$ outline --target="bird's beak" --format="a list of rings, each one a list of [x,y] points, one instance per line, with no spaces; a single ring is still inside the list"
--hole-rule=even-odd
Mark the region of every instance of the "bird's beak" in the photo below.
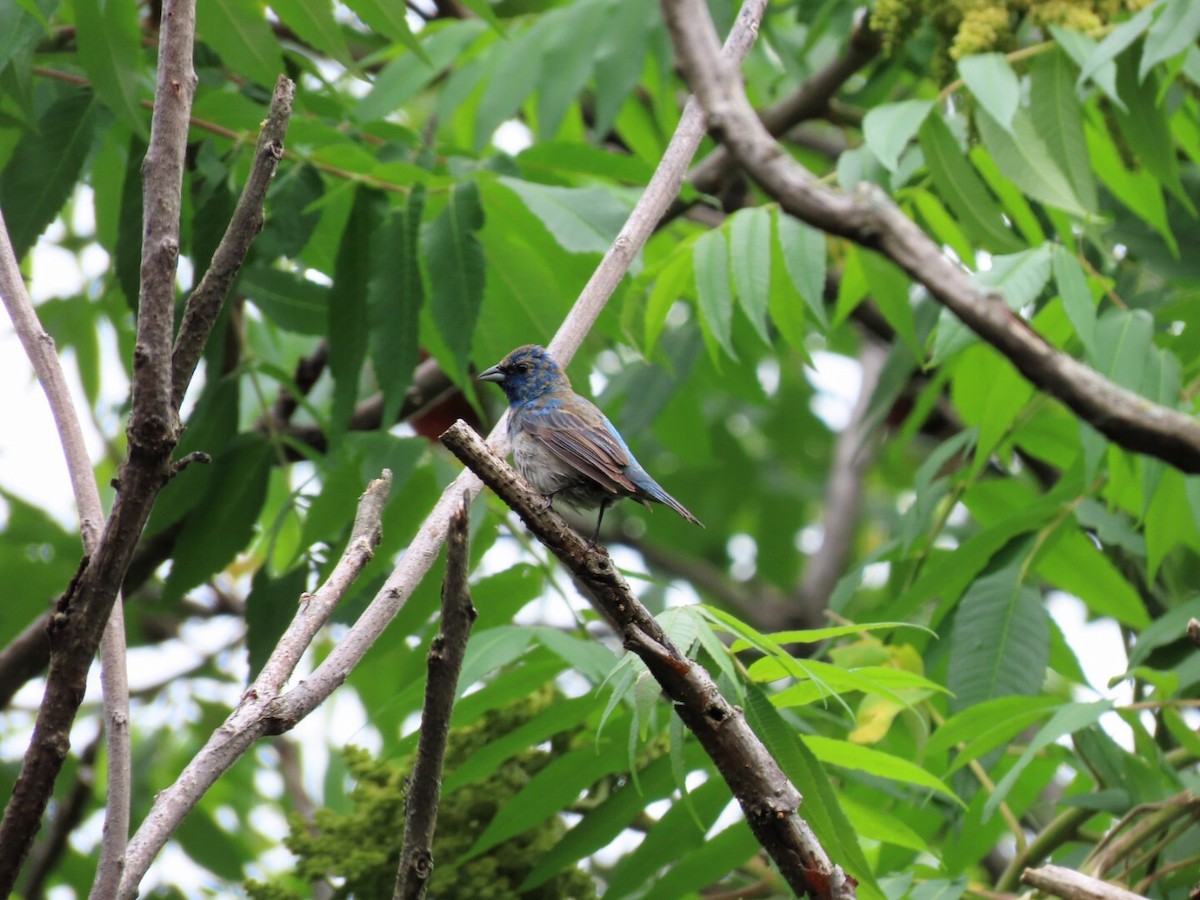
[[[496,365],[485,370],[477,375],[477,380],[489,381],[499,383],[505,380],[505,373]]]

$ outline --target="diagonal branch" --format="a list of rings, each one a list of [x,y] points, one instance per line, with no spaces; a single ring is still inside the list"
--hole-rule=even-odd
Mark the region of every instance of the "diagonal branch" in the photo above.
[[[720,56],[711,20],[703,0],[664,0],[663,9],[683,71],[708,113],[708,124],[752,178],[790,214],[812,225],[875,250],[892,260],[979,336],[1000,351],[1037,388],[1059,399],[1082,419],[1124,448],[1157,457],[1188,473],[1200,473],[1200,423],[1192,417],[1153,402],[1119,386],[1072,357],[1057,350],[997,298],[974,283],[969,274],[944,255],[939,247],[877,187],[865,184],[850,194],[819,185],[816,178],[782,149],[758,121],[741,85],[737,67]]]
[[[295,616],[237,708],[227,718],[185,768],[173,785],[156,796],[151,811],[130,841],[117,898],[136,898],[140,881],[164,843],[212,784],[260,737],[284,733],[296,724],[296,720],[285,720],[279,713],[285,684],[318,631],[325,625],[343,596],[372,557],[380,539],[381,517],[392,483],[391,471],[385,470],[380,478],[371,482],[361,498],[347,546],[325,583],[316,592],[302,595]]]
[[[415,764],[409,779],[405,802],[404,838],[394,894],[395,900],[424,900],[434,866],[432,846],[440,800],[442,771],[454,701],[470,631],[477,614],[472,604],[467,581],[469,570],[469,495],[464,493],[461,509],[452,517],[447,543],[447,561],[441,596],[441,627],[431,644],[428,656],[428,671]]]
[[[603,548],[591,548],[527,483],[460,420],[441,437],[444,444],[510,506],[573,575],[594,607],[618,630],[626,649],[639,656],[673,705],[675,711],[700,742],[738,800],[750,828],[798,896],[808,894],[822,900],[854,898],[854,884],[839,867],[833,864],[799,811],[801,796],[747,723],[740,709],[726,702],[706,669],[680,654],[648,610],[637,600]]]

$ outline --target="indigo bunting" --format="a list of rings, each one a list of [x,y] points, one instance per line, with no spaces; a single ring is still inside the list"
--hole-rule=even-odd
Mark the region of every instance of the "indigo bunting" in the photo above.
[[[649,500],[668,506],[688,521],[704,527],[700,521],[656,482],[637,461],[614,426],[594,404],[573,391],[569,378],[545,348],[530,344],[513,350],[501,362],[479,374],[477,379],[498,383],[509,401],[508,433],[517,470],[552,504],[557,496],[575,508],[600,508],[592,543],[594,547],[606,507],[627,496],[649,507]]]

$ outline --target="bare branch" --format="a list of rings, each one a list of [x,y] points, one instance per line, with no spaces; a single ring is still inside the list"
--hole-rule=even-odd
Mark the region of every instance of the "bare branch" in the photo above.
[[[207,270],[187,301],[172,356],[172,402],[177,411],[230,289],[254,239],[263,226],[266,194],[283,155],[284,143],[293,106],[295,84],[282,74],[277,80],[267,117],[261,129],[251,169],[230,222],[214,254]]]
[[[80,756],[74,783],[64,801],[56,806],[49,831],[44,841],[35,846],[25,873],[23,888],[23,897],[32,898],[44,896],[45,882],[61,859],[71,834],[83,819],[94,788],[94,765],[102,737],[98,734],[84,748]]]
[[[1200,421],[1122,388],[1072,357],[1056,349],[996,297],[978,286],[875,185],[864,184],[850,194],[823,186],[775,142],[754,113],[741,86],[737,67],[719,55],[711,20],[703,0],[663,0],[664,12],[683,70],[708,113],[708,123],[751,176],[792,215],[832,234],[847,238],[884,254],[924,287],[967,326],[1002,353],[1037,388],[1061,400],[1080,417],[1122,447],[1162,459],[1187,473],[1200,472]]]
[[[461,509],[451,519],[447,545],[447,564],[442,589],[441,606],[442,620],[439,632],[432,641],[428,655],[428,672],[415,765],[409,779],[406,800],[404,838],[394,894],[395,900],[424,900],[434,866],[432,846],[440,800],[443,763],[459,676],[471,628],[477,614],[472,604],[467,581],[469,570],[469,496],[464,492]]]
[[[1030,868],[1025,870],[1021,878],[1022,882],[1041,891],[1066,900],[1146,900],[1143,896],[1116,885],[1083,874],[1077,871],[1054,865],[1047,865],[1036,869]]]
[[[441,437],[444,444],[483,479],[494,492],[521,516],[522,520],[573,575],[598,611],[617,628],[625,646],[644,662],[683,721],[700,742],[738,800],[751,829],[796,894],[843,900],[855,896],[854,883],[832,862],[798,811],[802,798],[744,718],[741,710],[725,701],[706,669],[683,656],[672,644],[656,620],[634,596],[603,547],[590,547],[525,481],[460,420]]]
[[[282,689],[317,632],[324,626],[343,596],[372,557],[379,540],[382,514],[392,483],[391,471],[384,470],[380,479],[370,482],[361,500],[346,548],[325,583],[315,592],[301,596],[297,612],[263,668],[234,711],[184,769],[174,784],[157,795],[149,814],[130,841],[117,897],[136,898],[140,881],[165,842],[208,789],[259,737],[287,732],[298,720],[287,720],[279,715]]]

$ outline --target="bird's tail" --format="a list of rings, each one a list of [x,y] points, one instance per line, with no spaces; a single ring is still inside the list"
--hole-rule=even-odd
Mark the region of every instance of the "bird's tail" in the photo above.
[[[646,473],[643,471],[631,479],[645,494],[647,498],[667,506],[687,521],[703,528],[703,523],[685,507],[668,493]]]

